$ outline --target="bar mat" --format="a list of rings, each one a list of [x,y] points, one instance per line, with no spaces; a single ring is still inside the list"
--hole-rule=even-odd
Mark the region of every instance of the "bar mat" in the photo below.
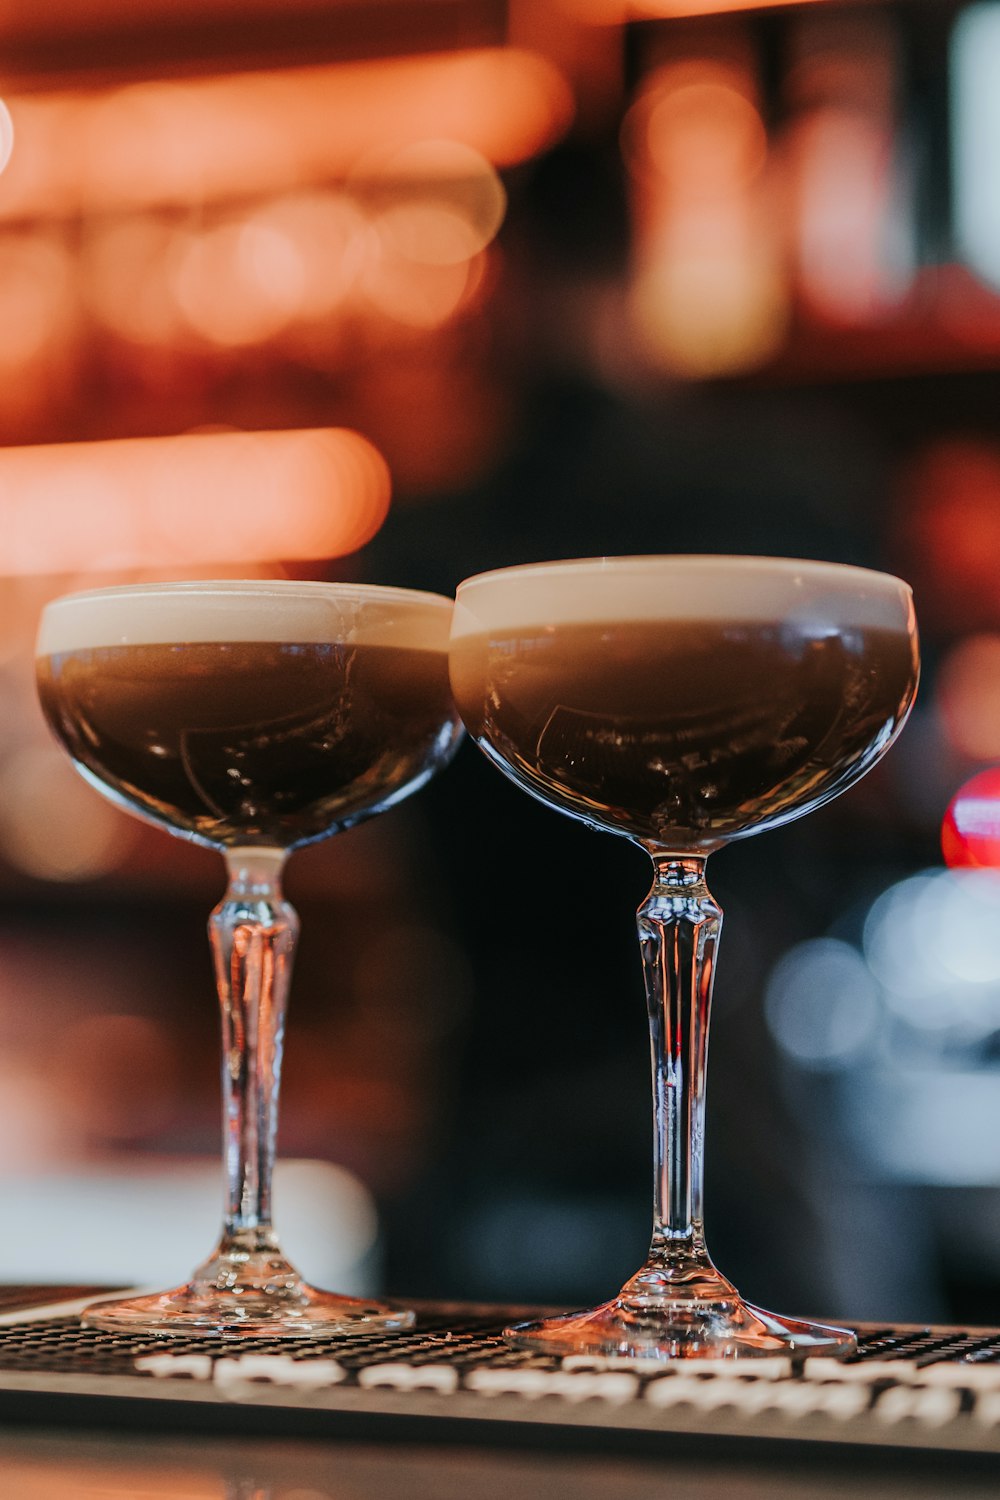
[[[537,1309],[419,1304],[417,1327],[406,1332],[296,1340],[196,1337],[146,1338],[83,1328],[75,1315],[0,1325],[0,1422],[310,1436],[326,1438],[513,1444],[667,1451],[686,1440],[825,1445],[989,1455],[1000,1453],[1000,1329],[857,1325],[860,1350],[846,1362],[820,1357],[665,1365],[616,1359],[559,1359],[507,1349],[500,1336],[504,1324],[533,1314]],[[0,1307],[9,1312],[19,1292],[29,1307],[49,1307],[63,1291],[73,1298],[86,1289],[49,1287],[0,1291]]]

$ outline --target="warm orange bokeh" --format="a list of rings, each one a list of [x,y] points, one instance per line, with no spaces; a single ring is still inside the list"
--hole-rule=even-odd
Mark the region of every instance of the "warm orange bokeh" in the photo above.
[[[912,286],[916,264],[916,226],[908,207],[912,168],[898,110],[903,47],[893,16],[877,6],[843,12],[811,13],[800,18],[784,87],[789,116],[781,144],[786,180],[788,233],[797,293],[809,313],[828,323],[863,327],[885,319],[898,309]]]
[[[146,414],[116,420],[131,401],[174,400],[176,419],[152,417],[152,427],[194,425],[201,405],[210,417],[209,386],[218,391],[244,351],[267,349],[269,364],[258,389],[278,387],[288,366],[340,373],[435,335],[479,306],[493,240],[506,212],[506,195],[495,164],[513,163],[553,143],[573,115],[570,89],[555,66],[532,52],[509,48],[390,60],[11,96],[17,143],[0,186],[0,376],[0,443],[36,442],[69,431],[103,436],[144,429]],[[247,412],[228,389],[215,412],[252,427],[259,416],[256,392]],[[290,426],[311,417],[296,410],[297,387],[262,420]],[[0,102],[0,168],[7,107]],[[109,384],[125,401],[104,399]]]
[[[369,152],[432,139],[458,143],[501,167],[523,161],[556,141],[567,129],[574,113],[570,89],[558,70],[543,57],[515,49],[485,49],[471,52],[180,81],[157,81],[108,90],[8,96],[17,145],[0,183],[0,218],[67,216],[138,207],[217,202],[292,191],[318,183],[343,180]]]
[[[360,434],[340,428],[281,432],[205,433],[171,437],[0,449],[0,496],[5,522],[0,537],[0,575],[53,574],[114,569],[195,567],[214,562],[236,563],[336,557],[358,549],[377,531],[389,507],[390,472],[378,451]]]
[[[108,1462],[78,1454],[68,1457],[52,1454],[44,1457],[16,1457],[4,1461],[7,1494],[20,1500],[64,1500],[70,1493],[78,1500],[161,1500],[224,1500],[225,1493],[233,1493],[222,1476],[208,1468],[183,1467],[178,1462],[125,1461],[119,1456]],[[312,1491],[314,1498],[322,1492]]]
[[[995,629],[1000,623],[1000,448],[984,440],[958,436],[938,440],[916,455],[903,476],[895,521],[895,544],[908,575],[919,591],[923,616],[950,631],[976,628]]]
[[[636,226],[635,265],[630,301],[634,326],[650,360],[680,375],[699,377],[731,373],[761,363],[780,344],[787,322],[786,295],[780,245],[767,182],[768,143],[750,68],[719,63],[705,56],[669,64],[650,74],[624,122],[623,146],[632,171]]]
[[[1000,633],[978,633],[963,638],[946,655],[939,668],[936,702],[944,731],[949,742],[961,755],[973,761],[1000,761]]]
[[[692,17],[746,10],[754,10],[790,4],[801,4],[801,0],[555,0],[560,8],[574,19],[586,25],[609,27],[635,21]]]

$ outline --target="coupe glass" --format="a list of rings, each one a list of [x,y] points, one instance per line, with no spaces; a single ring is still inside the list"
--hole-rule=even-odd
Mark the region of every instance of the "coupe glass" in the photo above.
[[[299,919],[281,893],[280,876],[288,852],[375,815],[419,787],[448,759],[461,733],[448,688],[447,645],[452,602],[440,596],[390,588],[280,581],[167,584],[106,589],[59,598],[44,611],[37,648],[39,693],[48,722],[85,777],[114,802],[182,837],[217,848],[225,857],[230,884],[208,922],[222,1013],[225,1204],[221,1242],[187,1285],[159,1294],[99,1304],[85,1316],[93,1327],[167,1334],[200,1332],[294,1337],[405,1328],[414,1320],[409,1310],[318,1290],[306,1284],[282,1253],[271,1223],[271,1190],[286,998]]]
[[[501,570],[469,579],[459,587],[452,627],[451,677],[454,696],[470,733],[501,771],[537,798],[597,828],[623,835],[648,850],[656,873],[637,920],[650,1016],[654,1115],[654,1223],[649,1258],[613,1300],[595,1309],[510,1328],[506,1337],[517,1346],[559,1355],[726,1358],[803,1349],[847,1352],[855,1340],[846,1330],[780,1317],[748,1305],[714,1266],[706,1249],[703,1220],[704,1098],[710,1002],[722,914],[705,883],[706,857],[721,845],[807,813],[849,787],[880,758],[905,720],[918,680],[917,638],[910,589],[893,577],[860,568],[767,558],[664,556],[560,562]]]

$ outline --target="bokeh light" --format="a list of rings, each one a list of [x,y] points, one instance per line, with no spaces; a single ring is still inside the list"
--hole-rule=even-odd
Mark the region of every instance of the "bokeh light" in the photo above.
[[[386,245],[407,259],[438,265],[470,260],[494,239],[506,211],[506,194],[496,170],[483,154],[457,140],[416,140],[403,147],[366,156],[352,176],[352,187],[369,207],[373,223]]]
[[[389,254],[383,254],[367,266],[361,281],[361,287],[370,304],[387,317],[408,327],[427,331],[441,327],[454,317],[473,295],[481,279],[481,262],[414,263]]]
[[[1000,555],[1000,448],[991,439],[961,435],[942,435],[916,452],[900,479],[900,505],[896,525],[900,554],[907,561],[909,578],[919,589],[922,616],[950,630],[1000,626],[1000,572],[996,560]]]
[[[702,58],[664,65],[649,76],[623,124],[623,148],[632,170],[636,228],[635,262],[630,300],[631,322],[650,359],[681,375],[700,377],[732,373],[758,365],[777,349],[787,326],[787,293],[777,225],[767,186],[767,140],[751,70]]]
[[[895,1078],[905,1090],[918,1071],[964,1056],[984,1063],[1000,1027],[1000,875],[994,870],[929,868],[891,884],[871,902],[864,916],[860,945],[830,935],[797,943],[777,961],[764,988],[765,1017],[775,1043],[790,1064],[807,1072],[842,1073],[860,1087],[885,1091]],[[866,1135],[863,1121],[854,1121],[847,1132],[861,1141]],[[864,1075],[878,1084],[861,1084]]]
[[[935,909],[934,886],[940,872],[925,872],[909,878],[889,888],[873,903],[866,920],[864,932],[864,952],[870,969],[884,989],[900,997],[909,1008],[914,1001],[933,997],[948,978],[942,965],[934,960],[928,963],[926,949],[930,948],[933,956],[933,942],[929,933],[921,927],[920,914],[926,910],[932,915]]]
[[[283,228],[259,221],[226,223],[191,239],[175,266],[172,285],[180,310],[195,331],[221,346],[240,346],[262,342],[273,336],[300,312],[305,294],[305,270],[297,244]]]
[[[898,307],[912,285],[917,256],[914,221],[906,206],[912,168],[902,141],[896,112],[900,46],[892,13],[873,7],[856,10],[811,10],[803,14],[792,34],[793,57],[786,84],[791,118],[783,140],[789,234],[800,296],[810,311],[826,322],[863,326],[885,318]]]
[[[992,768],[976,774],[957,791],[949,804],[942,826],[942,848],[946,863],[953,867],[970,867],[1000,870],[1000,768]]]
[[[222,1500],[227,1483],[214,1465],[179,1462],[175,1456],[157,1458],[155,1465],[117,1455],[108,1460],[79,1453],[68,1459],[52,1449],[44,1454],[28,1451],[13,1453],[5,1459],[5,1478],[11,1496],[21,1500],[64,1500],[70,1493],[78,1500],[161,1500]],[[331,1495],[317,1490],[294,1492],[286,1489],[283,1500],[330,1500]],[[231,1494],[241,1481],[233,1479]],[[256,1486],[258,1496],[265,1492]]]
[[[936,701],[947,739],[960,754],[974,761],[1000,761],[1000,634],[986,633],[965,637],[949,651],[939,668]]]
[[[181,1071],[176,1038],[163,1020],[129,1014],[106,1012],[80,1016],[63,1029],[51,1049],[52,1077],[75,1131],[96,1147],[153,1138],[168,1125],[178,1104]]]
[[[147,207],[232,202],[268,194],[280,194],[347,177],[367,153],[432,139],[453,142],[502,167],[524,161],[559,140],[573,120],[573,94],[559,70],[544,57],[512,47],[241,74],[222,77],[146,82],[110,90],[12,96],[9,103],[19,143],[0,188],[0,218],[46,217]]]
[[[14,146],[14,130],[13,121],[9,109],[4,101],[0,98],[0,173],[5,170],[10,160]]]
[[[76,315],[75,277],[72,259],[60,239],[45,233],[21,232],[0,236],[0,327],[4,331],[0,340],[0,371],[12,372],[35,359],[58,349],[66,342]]]
[[[989,1035],[1000,1026],[1000,881],[992,872],[934,870],[922,872],[889,888],[872,904],[864,928],[864,950],[868,965],[880,985],[886,1007],[905,1024],[932,1032],[955,1032],[969,1038]]]
[[[173,437],[0,449],[0,497],[6,521],[0,537],[0,575],[69,573],[83,571],[335,557],[356,550],[376,532],[388,510],[391,480],[383,457],[363,436],[347,429],[318,429],[287,432],[201,433]]]
[[[652,90],[644,125],[644,145],[650,164],[674,186],[697,196],[712,196],[729,190],[734,182],[752,182],[766,166],[768,150],[767,135],[759,111],[734,80],[728,77],[724,69],[704,66],[672,70],[663,81],[663,88]]]
[[[107,874],[123,863],[133,849],[135,838],[127,819],[83,782],[62,753],[54,745],[30,744],[8,756],[0,765],[0,852],[16,869],[36,879],[61,882],[87,881]]]
[[[267,202],[253,213],[248,220],[249,225],[280,235],[295,255],[295,296],[298,316],[306,318],[323,318],[341,306],[352,290],[365,263],[376,253],[371,226],[357,202],[345,192],[316,191],[284,196]]]
[[[883,315],[903,297],[911,279],[904,264],[894,265],[892,236],[896,206],[893,178],[893,133],[888,123],[850,110],[830,107],[815,110],[796,127],[791,143],[796,214],[795,240],[802,290],[812,307],[828,319],[863,324]]]
[[[952,136],[956,231],[964,260],[994,285],[1000,285],[1000,194],[995,166],[1000,145],[1000,92],[995,85],[1000,64],[1000,6],[992,0],[966,6],[957,17],[951,47],[952,94],[954,115]]]
[[[558,6],[583,24],[604,27],[635,21],[705,16],[749,9],[766,9],[787,4],[798,4],[800,0],[556,0]]]
[[[373,224],[387,250],[407,260],[430,265],[453,265],[468,262],[480,247],[474,227],[462,213],[447,205],[416,200],[397,204],[380,213]]]
[[[144,345],[169,345],[179,338],[183,322],[172,285],[172,271],[193,239],[192,233],[151,215],[99,221],[89,228],[82,245],[80,266],[82,294],[93,317],[119,337]]]
[[[878,1027],[879,1007],[878,987],[861,954],[851,944],[832,938],[818,938],[798,944],[782,957],[771,972],[765,992],[765,1013],[771,1033],[783,1051],[804,1068],[819,1070],[844,1066],[870,1043]]]

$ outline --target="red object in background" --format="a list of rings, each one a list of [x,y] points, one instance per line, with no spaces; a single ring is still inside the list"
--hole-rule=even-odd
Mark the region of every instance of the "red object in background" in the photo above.
[[[1000,622],[1000,575],[994,561],[1000,552],[1000,446],[994,440],[975,437],[941,437],[929,442],[904,469],[895,524],[895,540],[907,578],[919,592],[922,623],[932,620],[949,633],[995,630]]]
[[[942,827],[942,846],[945,862],[951,867],[1000,868],[1000,766],[976,774],[959,789],[949,804]]]

